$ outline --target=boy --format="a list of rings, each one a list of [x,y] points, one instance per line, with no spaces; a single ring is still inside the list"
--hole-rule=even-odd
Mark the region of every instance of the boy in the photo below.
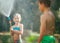
[[[23,24],[19,23],[21,22],[21,15],[17,13],[16,13],[13,18],[13,20],[15,24],[13,26],[12,25],[10,29],[11,33],[11,34],[13,38],[14,43],[21,43],[21,36],[23,33]]]
[[[39,10],[40,9],[42,13],[40,21],[41,21],[40,32],[40,36],[38,40],[38,43],[55,43],[55,38],[53,37],[53,33],[55,29],[55,18],[51,10],[50,9],[51,1],[49,0],[39,0],[39,4],[38,2],[39,6]]]

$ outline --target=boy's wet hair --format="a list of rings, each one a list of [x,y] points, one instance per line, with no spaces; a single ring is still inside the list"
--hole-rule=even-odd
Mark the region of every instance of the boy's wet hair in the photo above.
[[[46,7],[50,7],[51,5],[51,0],[39,0],[39,3],[43,3]]]

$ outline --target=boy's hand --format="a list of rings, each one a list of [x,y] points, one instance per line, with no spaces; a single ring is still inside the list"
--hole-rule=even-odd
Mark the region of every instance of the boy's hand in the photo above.
[[[38,43],[40,43],[40,38],[38,38]]]

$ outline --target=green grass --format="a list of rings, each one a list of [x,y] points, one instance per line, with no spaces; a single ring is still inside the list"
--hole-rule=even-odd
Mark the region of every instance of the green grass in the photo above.
[[[0,35],[0,41],[3,41],[2,42],[3,43],[13,43],[13,42],[10,35]],[[1,42],[0,42],[0,43],[1,43]]]
[[[25,40],[28,42],[26,43],[37,43],[39,35],[40,34],[32,33],[30,36],[26,37],[25,36]]]

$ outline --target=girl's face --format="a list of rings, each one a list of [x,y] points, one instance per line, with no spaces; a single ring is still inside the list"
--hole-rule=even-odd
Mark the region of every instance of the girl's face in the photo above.
[[[18,16],[14,16],[13,20],[16,24],[17,23],[21,22],[21,18]]]

